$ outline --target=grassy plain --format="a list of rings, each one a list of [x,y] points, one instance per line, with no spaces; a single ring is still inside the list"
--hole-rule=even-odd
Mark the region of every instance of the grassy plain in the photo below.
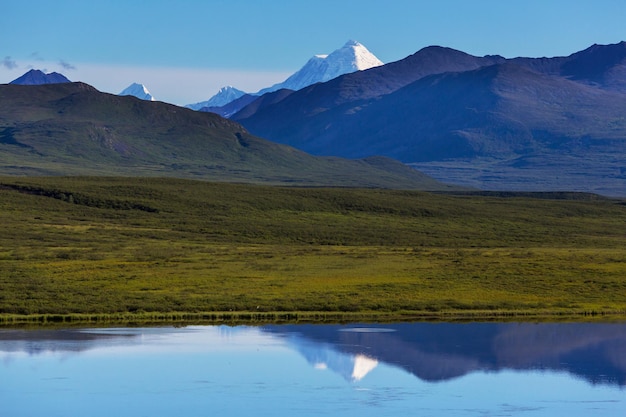
[[[72,320],[135,320],[210,319],[218,317],[312,317],[343,314],[373,317],[548,315],[571,314],[626,314],[626,203],[582,194],[505,194],[495,195],[445,194],[371,189],[297,188],[213,183],[178,179],[53,177],[45,178],[4,178],[0,182],[0,322]]]

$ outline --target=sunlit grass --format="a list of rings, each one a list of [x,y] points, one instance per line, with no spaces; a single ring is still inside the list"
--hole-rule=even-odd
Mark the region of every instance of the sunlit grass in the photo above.
[[[87,195],[102,201],[127,201],[153,207],[155,211],[87,206],[9,189],[0,189],[0,213],[5,229],[0,238],[0,313],[4,317],[54,315],[117,315],[130,313],[153,318],[159,314],[245,313],[308,312],[393,315],[404,314],[529,314],[569,314],[626,312],[626,206],[615,200],[571,201],[545,199],[474,197],[377,190],[324,189],[295,189],[206,183],[177,180],[44,178],[1,180],[4,184],[25,183]]]

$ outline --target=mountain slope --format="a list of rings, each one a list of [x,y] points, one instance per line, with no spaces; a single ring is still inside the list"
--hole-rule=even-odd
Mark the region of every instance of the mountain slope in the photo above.
[[[626,92],[626,42],[622,41],[621,43],[610,45],[594,45],[580,52],[573,54],[564,62],[561,70],[561,74],[578,81],[586,81],[594,85],[598,85],[606,89],[617,91]]]
[[[255,134],[319,155],[333,155],[354,158],[370,155],[385,155],[409,163],[442,180],[486,189],[553,190],[559,189],[598,192],[616,195],[626,195],[626,123],[623,116],[626,100],[618,75],[626,63],[626,48],[621,44],[595,47],[567,57],[507,60],[499,56],[476,57],[445,48],[429,47],[401,61],[359,73],[351,74],[295,92],[281,101],[254,109],[244,109],[232,117]]]
[[[324,158],[314,157],[297,150],[260,139],[249,134],[241,125],[210,113],[202,113],[164,103],[148,101],[102,93],[81,82],[39,86],[0,85],[0,173],[7,175],[106,175],[167,176],[229,181],[260,182],[280,184],[324,185],[425,189],[447,189],[450,188],[415,170],[389,159],[351,161],[338,158]]]
[[[18,78],[10,82],[10,84],[19,85],[38,85],[49,84],[66,83],[70,83],[71,81],[61,74],[54,72],[46,74],[40,70],[31,69],[26,73]]]
[[[340,136],[344,120],[355,119],[347,116],[354,113],[363,105],[370,105],[374,98],[382,97],[429,75],[470,71],[490,65],[507,62],[528,68],[534,72],[555,77],[549,79],[547,83],[557,85],[563,77],[591,87],[604,80],[604,90],[611,90],[608,86],[619,85],[619,73],[626,59],[626,42],[615,45],[595,46],[567,57],[547,58],[519,58],[508,60],[498,56],[475,57],[449,48],[428,47],[405,59],[366,71],[345,75],[329,82],[308,87],[271,106],[265,106],[253,111],[245,109],[231,118],[239,121],[254,133],[282,143],[297,145],[310,141],[323,142],[326,135]],[[566,104],[559,102],[559,94],[552,98],[544,96],[544,100],[562,107]],[[318,142],[316,151],[326,154],[333,153],[322,151],[323,145]],[[331,125],[339,128],[326,128],[330,119],[335,122]],[[476,81],[472,77],[463,80],[470,83]],[[523,76],[518,86],[522,92]],[[611,91],[621,92],[619,86]],[[404,104],[397,104],[399,112]],[[587,97],[593,103],[596,97]],[[349,112],[340,116],[334,116],[343,112]],[[570,101],[569,106],[578,105]],[[416,95],[416,102],[422,99]],[[453,79],[445,78],[444,83]],[[319,130],[321,126],[325,126],[323,131]],[[597,95],[603,97],[600,90]],[[305,146],[303,149],[313,150]]]
[[[614,91],[626,92],[626,42],[622,41],[616,44],[604,45],[595,44],[586,49],[572,54],[566,57],[542,58],[515,58],[509,61],[528,67],[536,71],[552,75],[559,75],[572,80]]]
[[[311,143],[319,149],[326,144],[338,145],[334,153],[355,157],[381,153],[408,162],[414,162],[455,158],[488,157],[506,157],[528,153],[562,152],[577,147],[592,147],[611,142],[620,147],[626,142],[626,123],[623,119],[623,110],[626,106],[626,96],[608,91],[602,91],[568,80],[537,73],[518,65],[505,63],[461,73],[451,73],[423,78],[396,92],[369,103],[351,117],[345,117],[344,131],[348,130],[360,140],[352,145],[353,150],[340,149],[339,135],[316,135]],[[340,116],[335,111],[333,119],[338,120]]]
[[[231,119],[240,121],[252,129],[257,129],[256,124],[276,117],[280,114],[285,123],[291,125],[304,123],[306,118],[335,107],[346,103],[369,99],[390,93],[428,75],[471,70],[504,61],[504,58],[496,56],[478,57],[448,48],[434,46],[425,48],[402,60],[363,71],[355,72],[341,76],[327,82],[312,85],[299,91],[287,100],[273,107],[269,112],[257,117],[248,111],[233,115]],[[275,139],[272,135],[268,135],[271,139]]]

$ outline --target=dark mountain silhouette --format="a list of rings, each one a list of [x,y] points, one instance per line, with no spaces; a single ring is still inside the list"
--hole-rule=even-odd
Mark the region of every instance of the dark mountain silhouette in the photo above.
[[[46,74],[40,70],[31,69],[26,73],[13,81],[9,84],[26,85],[36,85],[51,84],[66,83],[70,83],[71,81],[61,74],[54,72]]]
[[[516,58],[509,61],[531,68],[536,71],[552,75],[559,75],[569,79],[610,90],[626,92],[626,42],[623,41],[617,44],[605,45],[595,45],[566,57],[544,58]]]
[[[567,57],[505,59],[499,56],[475,57],[457,51],[436,47],[427,48],[401,61],[308,87],[268,106],[259,106],[251,112],[246,107],[232,117],[255,134],[319,155],[334,155],[351,158],[384,155],[412,164],[443,180],[490,189],[590,191],[613,195],[626,195],[626,121],[623,116],[626,105],[625,78],[626,42],[614,45],[595,46]]]
[[[298,150],[252,136],[239,124],[214,114],[198,112],[164,103],[141,100],[131,96],[120,96],[103,93],[82,82],[34,86],[0,85],[0,173],[5,174],[170,176],[213,180],[313,185],[353,186],[441,190],[448,187],[417,171],[389,158],[369,158],[357,161],[334,158],[314,157]]]
[[[575,80],[587,81],[599,85],[604,88],[626,92],[626,42],[623,41],[614,45],[594,45],[583,51],[571,55],[567,61],[562,66],[561,74],[570,77]]]
[[[626,96],[608,91],[602,91],[568,80],[537,73],[517,65],[506,63],[461,73],[452,73],[424,78],[396,92],[369,103],[350,117],[351,135],[360,139],[351,150],[342,144],[339,136],[318,135],[311,141],[312,145],[300,147],[318,154],[324,145],[347,157],[362,157],[370,153],[387,155],[408,162],[414,162],[453,158],[492,157],[506,158],[528,154],[575,151],[583,148],[587,151],[614,147],[617,152],[626,149],[626,124],[623,120],[623,111],[626,107]],[[330,122],[337,115],[330,113],[323,123]]]

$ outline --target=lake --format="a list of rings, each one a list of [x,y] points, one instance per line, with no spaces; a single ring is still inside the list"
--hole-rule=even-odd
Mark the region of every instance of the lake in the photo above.
[[[626,416],[626,324],[568,323],[399,323],[391,324],[236,326],[210,326],[44,330],[0,330],[0,417],[114,416],[321,416]]]

